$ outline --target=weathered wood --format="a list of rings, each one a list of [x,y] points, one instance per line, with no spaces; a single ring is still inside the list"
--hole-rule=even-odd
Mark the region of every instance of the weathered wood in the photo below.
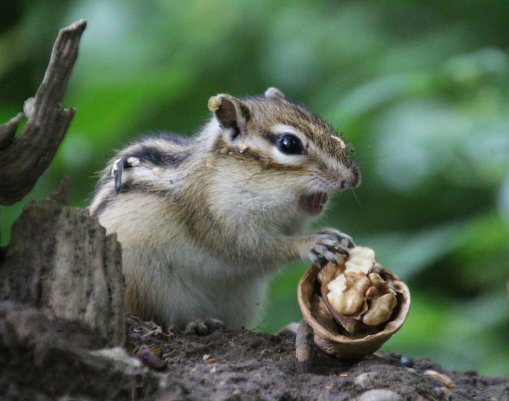
[[[61,30],[54,45],[50,61],[41,85],[35,96],[27,101],[24,108],[28,121],[19,137],[13,138],[21,118],[20,114],[0,127],[0,204],[9,205],[21,200],[33,187],[38,179],[49,165],[66,133],[74,114],[74,109],[63,108],[59,103],[63,97],[77,57],[80,38],[86,26],[86,21],[80,20]]]
[[[136,359],[128,354],[121,348],[99,349],[106,344],[97,334],[78,323],[56,318],[41,310],[6,301],[0,303],[0,381],[0,399],[5,401],[36,400],[42,401],[57,400],[139,400],[152,399],[164,382],[157,374],[150,372]]]
[[[0,150],[4,149],[14,141],[15,134],[18,126],[22,119],[24,115],[23,113],[19,113],[6,123],[0,126]]]
[[[71,208],[60,202],[65,201],[68,182],[50,200],[30,203],[13,226],[11,243],[4,251],[4,260],[0,268],[0,299],[11,300],[39,307],[49,308],[57,317],[81,321],[109,340],[107,344],[118,345],[124,344],[125,334],[124,282],[121,266],[121,248],[114,234],[109,236],[96,218],[90,217],[87,210]]]

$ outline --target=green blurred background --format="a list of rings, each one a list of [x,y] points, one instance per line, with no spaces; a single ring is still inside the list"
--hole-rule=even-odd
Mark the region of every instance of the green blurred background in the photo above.
[[[115,150],[139,133],[168,129],[192,135],[208,118],[207,101],[210,96],[224,91],[238,96],[261,93],[269,86],[279,87],[289,97],[302,102],[331,122],[355,146],[355,156],[363,172],[363,184],[356,192],[344,192],[332,202],[320,225],[337,227],[376,250],[379,260],[408,282],[414,299],[406,325],[383,348],[415,356],[426,356],[454,370],[477,370],[486,375],[509,376],[509,30],[509,3],[505,1],[295,1],[252,1],[74,0],[3,0],[0,4],[0,121],[4,122],[21,110],[23,100],[33,95],[40,82],[58,29],[81,17],[89,22],[82,41],[81,52],[64,104],[78,110],[67,137],[50,167],[24,202],[1,209],[2,244],[8,243],[10,226],[29,199],[43,199],[53,191],[65,174],[73,178],[72,204],[84,208],[93,189],[97,173]],[[308,263],[296,263],[284,269],[273,281],[267,306],[256,329],[274,331],[300,317],[295,295],[296,284]]]

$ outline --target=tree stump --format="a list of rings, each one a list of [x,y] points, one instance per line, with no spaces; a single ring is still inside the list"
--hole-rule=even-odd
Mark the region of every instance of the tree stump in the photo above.
[[[123,345],[125,338],[124,281],[121,269],[121,248],[114,234],[108,235],[96,218],[90,217],[87,210],[71,208],[60,202],[66,197],[61,193],[67,190],[64,183],[61,190],[52,198],[46,201],[30,203],[13,226],[11,243],[4,252],[4,260],[0,268],[0,299],[14,301],[37,307],[50,309],[57,317],[83,322],[107,339],[109,345]]]

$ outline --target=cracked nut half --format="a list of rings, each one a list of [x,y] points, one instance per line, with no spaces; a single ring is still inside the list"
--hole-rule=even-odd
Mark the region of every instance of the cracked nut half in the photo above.
[[[355,359],[374,352],[400,328],[406,318],[410,304],[410,293],[407,286],[396,276],[387,269],[376,263],[373,250],[363,247],[355,247],[336,264],[328,263],[320,269],[313,265],[301,279],[298,288],[298,300],[304,320],[313,328],[316,345],[326,352],[344,359]]]
[[[329,263],[318,273],[318,279],[321,284],[321,293],[328,308],[333,318],[351,334],[355,334],[369,331],[389,320],[397,304],[396,291],[393,285],[393,280],[382,272],[379,267],[375,267],[375,255],[372,249],[364,247],[355,247],[349,253],[343,264],[337,265]]]

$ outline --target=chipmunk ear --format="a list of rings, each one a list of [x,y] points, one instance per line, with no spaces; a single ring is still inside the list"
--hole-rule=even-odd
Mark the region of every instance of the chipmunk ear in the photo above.
[[[264,95],[265,95],[266,98],[279,99],[284,99],[285,97],[282,91],[274,87],[271,87],[266,90]]]
[[[240,133],[241,128],[245,126],[246,122],[249,120],[250,114],[248,107],[240,100],[227,94],[221,94],[209,98],[208,107],[214,114],[221,127],[225,128],[229,128],[233,130],[232,140]]]

